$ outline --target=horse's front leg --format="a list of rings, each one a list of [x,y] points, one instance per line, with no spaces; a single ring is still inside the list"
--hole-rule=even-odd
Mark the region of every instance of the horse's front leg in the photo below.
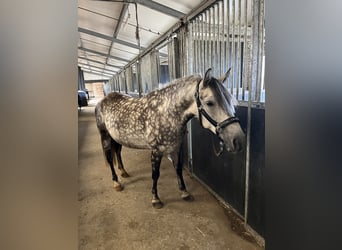
[[[183,177],[183,153],[182,146],[178,151],[174,153],[171,157],[172,162],[177,174],[177,177],[179,188],[181,192],[181,197],[182,199],[187,201],[191,201],[194,199],[192,195],[187,191]]]
[[[153,195],[152,200],[152,206],[155,208],[159,209],[163,207],[163,203],[160,201],[157,190],[157,185],[158,179],[160,175],[160,165],[162,157],[162,154],[157,151],[152,151],[151,159],[152,169],[152,177],[153,181],[152,194]]]

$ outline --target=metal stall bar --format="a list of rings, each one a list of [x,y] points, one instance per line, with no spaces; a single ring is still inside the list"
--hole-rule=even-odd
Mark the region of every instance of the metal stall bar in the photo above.
[[[209,42],[210,37],[209,30],[209,17],[210,19],[209,8],[206,12],[205,19],[205,27],[204,31],[205,35],[205,46],[206,50],[205,57],[205,67],[203,69],[204,73],[203,71],[203,75],[210,66],[209,55],[209,51],[210,47]]]
[[[207,68],[213,68],[212,57],[213,57],[212,54],[213,47],[212,40],[212,19],[213,17],[212,12],[213,8],[211,6],[208,11],[208,25],[209,27],[206,32],[207,32],[207,36],[208,52],[208,59],[207,57],[208,62],[208,66]],[[204,69],[206,70],[208,69]]]
[[[186,72],[187,64],[187,60],[188,56],[186,50],[186,38],[185,27],[181,27],[178,33],[178,36],[177,36],[179,40],[178,49],[179,49],[178,54],[179,67],[179,76],[176,78],[185,76]]]
[[[265,13],[264,0],[259,0],[259,13],[258,18],[259,16],[258,23],[258,35],[259,33],[258,40],[258,45],[259,43],[258,52],[258,71],[257,69],[258,74],[257,83],[256,96],[256,100],[257,102],[261,102],[261,93],[263,82],[262,76],[263,74],[263,62],[264,42],[264,15]]]
[[[159,84],[160,68],[160,60],[159,51],[155,50],[152,50],[150,54],[150,58],[151,74],[151,90],[153,90],[159,88]]]
[[[206,50],[205,45],[204,28],[205,13],[204,13],[200,16],[201,24],[201,28],[200,32],[201,34],[201,51],[200,49],[199,54],[201,58],[200,71],[199,73],[203,75],[204,75],[205,62],[205,58]]]
[[[237,36],[238,34],[237,51],[237,79],[236,92],[236,96],[239,100],[239,92],[241,81],[241,1],[242,0],[238,1],[238,18],[237,16],[238,24],[238,31]]]
[[[231,7],[232,19],[232,23],[231,34],[228,34],[229,38],[231,35],[231,54],[233,70],[233,74],[231,74],[232,77],[231,92],[234,96],[234,87],[236,86],[235,81],[236,77],[235,76],[236,69],[236,65],[235,46],[235,0],[232,0]],[[230,16],[229,13],[228,15]],[[237,96],[236,98],[238,99]]]
[[[190,34],[188,38],[189,40],[189,47],[188,47],[191,51],[191,53],[189,55],[188,61],[191,61],[191,64],[188,65],[192,67],[188,67],[188,73],[189,75],[194,73],[195,71],[196,73],[196,61],[194,56],[196,47],[196,40],[195,33],[196,28],[195,21],[193,21],[189,23],[189,34]]]
[[[138,86],[137,77],[137,68],[136,64],[132,64],[129,68],[131,69],[132,75],[132,94],[133,92],[135,96],[139,93],[138,88],[139,90]]]
[[[170,81],[174,81],[172,80],[176,79],[175,58],[175,42],[176,42],[175,38],[171,38],[171,39],[167,46],[168,46],[168,64],[170,79]]]
[[[200,42],[199,31],[200,33],[199,26],[199,18],[196,18],[195,22],[194,37],[195,35],[194,52],[194,59],[196,66],[194,70],[194,73],[199,73],[200,69],[199,70],[200,59],[199,54],[200,46]]]
[[[212,67],[214,71],[214,75],[217,76],[218,76],[219,68],[220,68],[218,63],[217,60],[218,59],[217,46],[218,37],[217,28],[218,24],[217,23],[217,19],[219,18],[217,14],[217,4],[215,4],[213,8],[213,30],[214,36],[213,45],[213,51],[212,60],[213,64]]]
[[[230,0],[224,0],[226,3],[226,7],[225,11],[226,11],[225,15],[227,23],[227,27],[226,42],[226,56],[227,68],[232,67],[231,49],[230,42],[230,14]],[[232,79],[232,74],[230,74],[227,80],[227,88],[228,90],[231,85]],[[231,93],[233,94],[233,92],[231,89]]]
[[[224,30],[225,22],[224,13],[225,1],[221,1],[220,3],[219,1],[220,6],[221,20],[220,18],[221,22],[220,27],[221,27],[220,32],[221,36],[220,43],[220,62],[221,66],[220,71],[221,74],[224,74],[227,69],[229,68],[225,67],[224,58],[224,49],[225,37]]]
[[[244,29],[243,48],[243,70],[242,89],[242,100],[244,101],[246,100],[245,93],[246,95],[247,83],[247,69],[246,71],[247,66],[246,65],[248,64],[247,51],[248,33],[247,35],[248,29],[248,0],[244,0],[244,13],[245,17],[244,22]]]
[[[197,49],[196,56],[198,64],[197,65],[196,73],[200,74],[201,72],[201,59],[200,52],[202,47],[201,36],[201,19],[199,16],[197,19]]]
[[[193,74],[197,73],[197,58],[195,57],[197,49],[197,17],[195,20],[190,23],[191,27],[190,30],[192,33],[192,37],[190,38],[192,43],[191,55],[189,59],[192,60],[192,71],[188,73]]]
[[[139,59],[136,63],[136,76],[138,87],[139,97],[142,97],[143,93],[142,85],[141,70],[141,58],[139,58]]]
[[[151,67],[150,54],[147,54],[143,56],[140,61],[141,72],[142,88],[142,93],[146,94],[150,92],[152,90],[151,85]]]
[[[228,11],[227,13],[228,7],[228,0],[223,0],[223,31],[222,29],[223,35],[223,57],[224,57],[223,59],[225,67],[224,71],[228,70],[230,66],[229,61],[228,51],[229,37],[229,30]],[[230,79],[230,77],[228,77],[228,79],[226,81],[226,88],[229,89],[229,86],[228,86]],[[226,28],[227,26],[227,30]]]
[[[249,90],[250,97],[254,102],[257,101],[257,91],[258,82],[257,84],[258,76],[258,62],[257,58],[259,51],[259,38],[258,34],[259,20],[259,4],[260,0],[254,0],[252,1],[253,25],[252,31],[253,41],[253,47],[252,45],[253,50],[252,54],[252,58],[256,58],[257,59],[253,61],[252,68],[252,85],[250,91]]]
[[[217,75],[219,75],[223,74],[221,71],[221,48],[220,43],[221,39],[220,28],[220,21],[221,23],[220,16],[221,12],[220,10],[222,2],[219,2],[216,6],[216,13],[217,19],[216,26],[217,24],[216,31],[217,35],[216,44],[216,61]]]
[[[119,75],[119,79],[120,87],[121,91],[127,94],[127,88],[125,76],[125,71],[122,71]]]
[[[201,73],[203,76],[206,65],[206,61],[207,47],[206,41],[205,43],[206,37],[205,28],[204,26],[206,22],[206,17],[207,19],[205,12],[201,15],[201,46],[202,48],[200,52],[201,58]]]
[[[196,26],[195,21],[193,21],[189,23],[189,29],[190,35],[188,39],[189,39],[189,47],[188,47],[191,51],[191,53],[189,55],[189,61],[191,61],[191,67],[187,68],[189,69],[188,73],[190,74],[194,74],[192,73],[196,72],[196,61],[194,56],[196,47],[196,35],[195,37],[196,30]]]
[[[117,75],[113,76],[113,90],[115,91],[119,91],[119,89],[117,83]]]
[[[187,75],[188,73],[188,66],[189,62],[188,60],[189,56],[187,47],[187,43],[189,34],[189,32],[187,32],[188,26],[188,24],[185,24],[185,26],[181,27],[179,31],[180,38],[179,42],[179,48],[178,57],[180,61],[180,69],[179,74],[181,74],[177,77],[183,77]]]
[[[252,89],[253,67],[253,62],[254,48],[253,50],[254,44],[254,37],[255,21],[254,17],[251,21],[251,31],[253,32],[253,36],[250,37],[250,39],[248,47],[249,52],[248,73],[248,101],[247,120],[246,143],[246,154],[245,173],[246,171],[245,180],[245,207],[244,212],[245,226],[247,226],[248,211],[249,193],[249,187],[250,153],[250,148],[251,126],[251,117],[252,93],[251,95]],[[251,15],[253,18],[255,13],[254,10],[254,5],[255,1],[260,1],[258,0],[252,0],[251,3]]]
[[[129,95],[132,91],[133,93],[133,83],[132,68],[130,67],[126,69],[125,74],[127,89],[127,93],[129,93]]]

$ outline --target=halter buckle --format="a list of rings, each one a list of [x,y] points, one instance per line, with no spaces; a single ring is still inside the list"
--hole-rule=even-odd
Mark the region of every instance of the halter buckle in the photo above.
[[[222,127],[218,126],[216,128],[216,133],[218,134],[222,132]]]

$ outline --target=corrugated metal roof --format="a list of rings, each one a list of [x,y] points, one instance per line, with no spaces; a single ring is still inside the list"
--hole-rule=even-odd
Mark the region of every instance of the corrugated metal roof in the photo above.
[[[135,58],[139,53],[138,41],[136,38],[136,29],[137,25],[136,14],[137,12],[139,27],[139,33],[141,49],[148,47],[174,25],[184,16],[189,13],[203,2],[202,0],[192,0],[188,1],[180,0],[158,0],[154,1],[148,0],[120,0],[116,1],[96,0],[78,0],[78,29],[79,33],[78,56],[78,64],[84,72],[85,80],[100,79],[108,79],[123,68],[129,62]],[[167,51],[160,51],[165,53]]]

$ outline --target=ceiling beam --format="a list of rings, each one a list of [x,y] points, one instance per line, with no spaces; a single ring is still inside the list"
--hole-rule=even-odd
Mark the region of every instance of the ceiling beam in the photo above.
[[[144,6],[162,13],[179,19],[185,16],[185,14],[181,12],[171,8],[167,6],[151,0],[98,0],[101,1],[114,2],[133,3],[137,3]]]
[[[112,71],[108,69],[103,68],[91,65],[83,63],[80,63],[79,61],[78,65],[85,66],[101,70],[106,71],[108,71],[103,73],[108,73],[113,74],[118,73],[113,71]]]
[[[124,20],[125,15],[128,9],[129,4],[125,3],[124,3],[120,13],[118,24],[116,25],[115,30],[113,36],[115,38],[117,38],[119,32],[121,28],[122,24]]]
[[[106,53],[103,53],[93,50],[81,47],[78,47],[78,49],[88,52],[95,54],[101,55],[102,56],[111,58],[117,60],[126,62],[130,62],[130,60],[114,56],[105,54]]]
[[[78,27],[78,30],[79,32],[94,36],[107,40],[120,44],[126,46],[139,50],[139,49],[138,45],[122,40],[103,34],[90,30]],[[143,47],[142,49],[144,49]]]
[[[151,0],[133,0],[127,2],[135,2],[139,4],[149,8],[168,15],[179,19],[185,16],[185,14],[169,7],[153,1]]]
[[[111,64],[106,63],[108,64],[106,64],[102,62],[96,60],[85,58],[87,57],[83,57],[79,56],[78,58],[84,60],[85,60],[96,63],[100,64],[105,65],[116,68],[120,69],[123,67],[113,65]]]
[[[108,79],[99,79],[97,80],[85,80],[85,83],[90,83],[90,84],[99,82],[99,81],[103,82],[107,82],[110,80]]]
[[[85,68],[83,65],[81,68],[84,72],[85,71],[93,72],[106,75],[110,77],[112,77],[114,74],[115,76],[115,74],[103,72],[98,70]]]
[[[84,69],[83,70],[82,68],[83,72],[90,74],[101,76],[104,76],[110,78],[113,76],[111,76],[99,73],[92,72]]]
[[[117,39],[117,36],[121,28],[122,24],[124,20],[124,16],[125,16],[128,9],[129,4],[125,3],[124,3],[120,13],[118,24],[116,25],[115,30],[113,36],[113,38]],[[114,42],[112,40],[108,51],[108,55],[110,55],[113,45]],[[106,59],[106,65],[108,62],[108,56]]]

